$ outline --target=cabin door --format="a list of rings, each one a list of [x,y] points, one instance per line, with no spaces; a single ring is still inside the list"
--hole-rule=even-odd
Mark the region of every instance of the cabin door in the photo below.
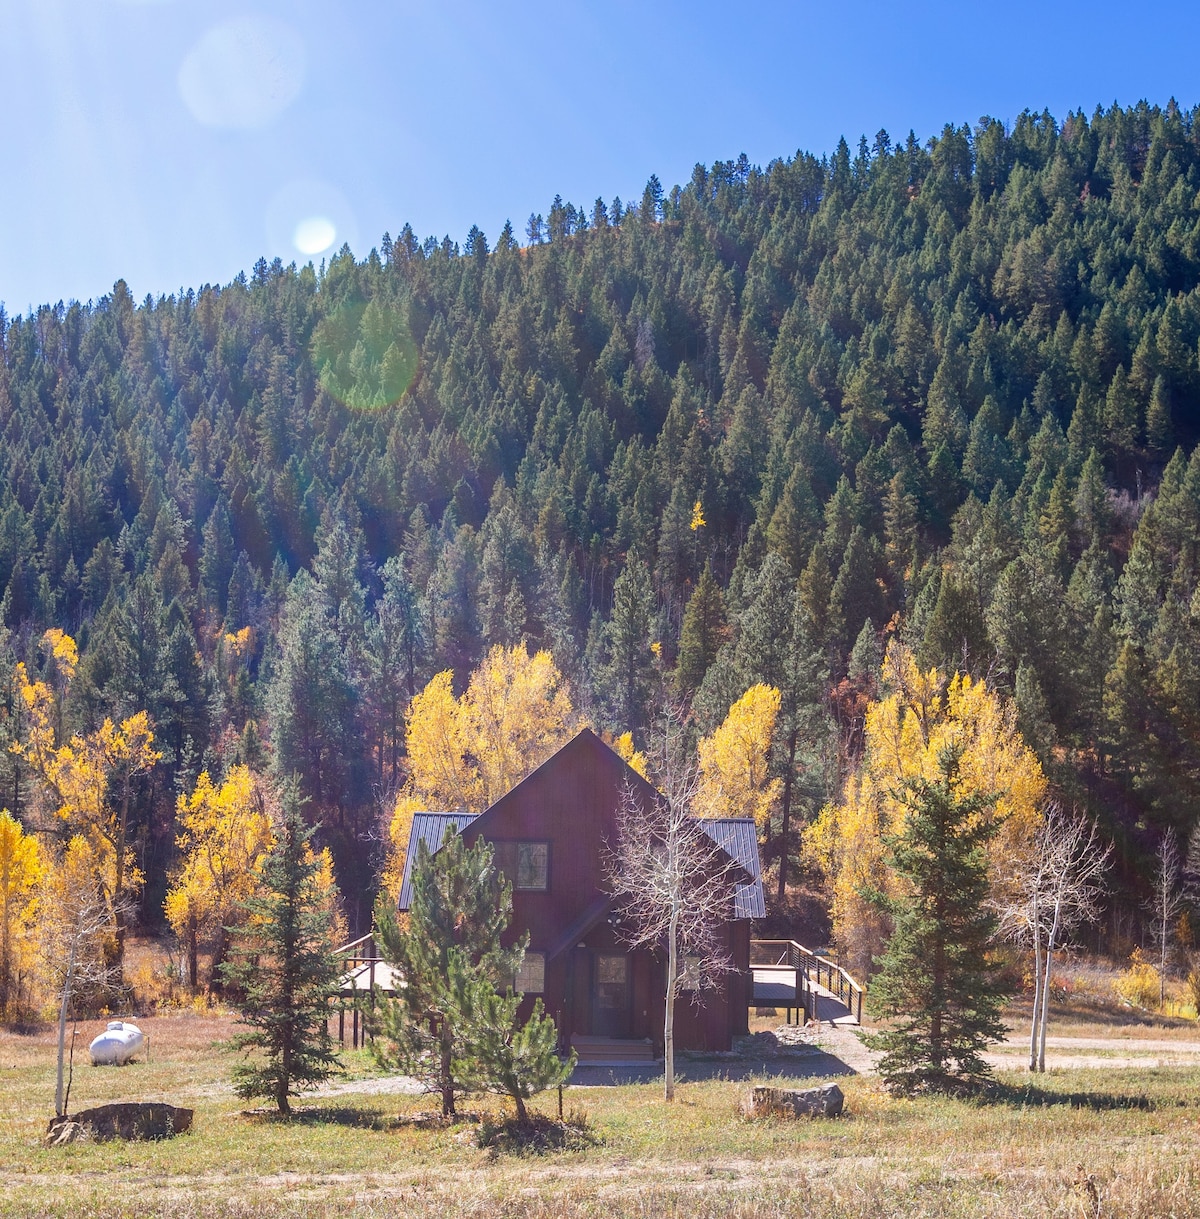
[[[626,1038],[630,1032],[630,1016],[629,959],[627,955],[596,954],[593,959],[593,1035]]]

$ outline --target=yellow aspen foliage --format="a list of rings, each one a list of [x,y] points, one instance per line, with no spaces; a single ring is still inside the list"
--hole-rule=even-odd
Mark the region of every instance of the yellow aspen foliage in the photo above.
[[[98,730],[84,736],[76,734],[66,744],[58,744],[55,727],[57,699],[47,682],[31,680],[23,662],[16,666],[17,685],[29,719],[25,739],[12,748],[28,763],[50,801],[55,816],[65,821],[70,831],[86,840],[103,891],[113,909],[118,932],[118,952],[122,939],[121,901],[127,892],[140,886],[142,878],[126,838],[133,777],[150,770],[162,755],[153,748],[154,738],[146,711],[139,712],[115,725],[107,718]],[[74,672],[75,642],[58,632],[48,631],[43,641],[60,660],[61,673]]]
[[[703,514],[701,499],[697,499],[693,506],[689,528],[694,532],[703,527],[707,524]]]
[[[644,779],[648,779],[648,763],[646,755],[635,748],[632,733],[627,731],[613,739],[612,748],[632,769]]]
[[[455,698],[450,670],[438,674],[412,699],[406,714],[406,745],[409,775],[395,803],[389,834],[392,848],[383,883],[390,891],[398,893],[413,815],[422,810],[482,812],[561,747],[576,732],[576,718],[568,686],[547,650],[530,655],[524,643],[509,648],[494,646],[472,674],[463,696]]]
[[[177,804],[178,845],[181,859],[165,901],[165,916],[186,952],[190,985],[198,985],[198,952],[203,942],[217,940],[219,958],[225,928],[239,922],[239,904],[254,893],[262,860],[273,843],[271,821],[253,773],[246,766],[235,766],[220,787],[215,786],[206,771],[201,774],[191,795],[180,795]]]
[[[782,781],[769,775],[771,741],[781,704],[781,693],[772,686],[757,684],[748,689],[731,707],[724,721],[714,732],[699,742],[699,780],[694,805],[697,815],[706,818],[753,816],[760,829],[768,825],[782,791]]]
[[[313,884],[318,898],[328,917],[331,945],[335,948],[345,943],[348,937],[347,925],[339,890],[336,883],[333,858],[328,846],[314,853],[309,844],[305,844],[304,852],[306,862],[316,859],[318,867],[313,877]]]
[[[27,992],[35,958],[33,937],[36,907],[36,890],[44,872],[41,848],[35,836],[25,832],[8,810],[3,808],[0,812],[0,1016],[12,1015]]]
[[[895,895],[898,883],[889,866],[884,837],[900,831],[905,811],[897,796],[907,779],[936,777],[938,755],[952,742],[962,746],[960,769],[964,795],[984,794],[993,800],[987,815],[999,821],[999,829],[989,846],[992,890],[1000,897],[1008,890],[1015,864],[1027,855],[1042,818],[1041,805],[1047,783],[1035,754],[1025,745],[1015,725],[1015,712],[981,681],[959,674],[948,680],[936,669],[921,671],[909,649],[892,640],[882,666],[884,697],[867,706],[861,767],[847,779],[840,803],[828,805],[805,834],[806,847],[822,868],[831,889],[834,940],[850,968],[866,974],[888,934],[883,916],[866,895],[872,891]]]
[[[61,988],[67,964],[67,949],[73,944],[76,952],[75,973],[78,981],[107,979],[115,945],[115,936],[106,907],[108,902],[97,886],[101,865],[88,841],[81,835],[74,835],[58,856],[43,857],[44,865],[36,892],[37,911],[36,934],[39,947],[39,972],[54,993]]]
[[[481,810],[495,802],[561,746],[574,732],[574,710],[566,685],[548,650],[538,651],[531,657],[523,643],[511,648],[493,647],[471,677],[460,707],[466,748],[476,774],[475,807]]]

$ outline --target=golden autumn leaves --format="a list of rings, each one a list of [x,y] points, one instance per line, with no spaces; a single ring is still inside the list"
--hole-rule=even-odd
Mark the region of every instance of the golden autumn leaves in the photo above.
[[[405,718],[409,776],[397,800],[390,830],[392,852],[384,882],[391,891],[398,892],[413,815],[422,810],[482,812],[566,743],[583,726],[566,683],[547,651],[530,654],[523,643],[510,648],[494,646],[472,675],[462,696],[453,695],[451,671],[440,672],[412,699]],[[724,724],[700,743],[700,782],[695,812],[703,817],[753,816],[760,825],[765,824],[779,796],[781,782],[769,774],[771,739],[780,705],[779,691],[761,685],[750,688],[733,706]],[[614,750],[637,772],[646,777],[647,760],[635,747],[630,732],[613,739]]]
[[[936,780],[939,754],[949,744],[962,746],[959,774],[964,795],[986,795],[995,799],[988,814],[1001,824],[989,847],[991,882],[997,896],[1003,895],[1016,864],[1028,855],[1041,820],[1046,781],[1037,758],[1025,744],[1015,726],[1014,714],[983,681],[957,674],[952,679],[934,669],[922,672],[910,651],[893,640],[887,651],[881,675],[885,696],[867,706],[864,755],[859,767],[847,777],[841,800],[826,807],[805,834],[805,845],[829,881],[834,938],[850,970],[868,973],[873,957],[882,950],[887,931],[878,908],[865,895],[872,890],[895,896],[897,879],[889,866],[884,837],[898,831],[906,814],[901,798],[906,779]]]

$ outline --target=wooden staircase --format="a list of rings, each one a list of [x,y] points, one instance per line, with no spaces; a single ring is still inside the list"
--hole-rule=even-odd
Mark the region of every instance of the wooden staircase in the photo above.
[[[571,1043],[576,1052],[578,1065],[592,1067],[615,1067],[652,1066],[657,1061],[651,1041],[572,1034]]]

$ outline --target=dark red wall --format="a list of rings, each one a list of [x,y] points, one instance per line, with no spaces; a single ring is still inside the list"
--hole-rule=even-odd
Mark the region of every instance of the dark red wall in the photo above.
[[[653,790],[595,735],[585,730],[477,819],[464,834],[469,843],[481,835],[488,840],[550,841],[549,884],[546,892],[513,891],[512,939],[529,930],[531,951],[549,951],[607,888],[607,844],[615,843],[617,811],[627,781],[649,798]],[[684,995],[676,1006],[676,1045],[684,1049],[729,1049],[732,1037],[747,1030],[750,923],[732,920],[728,925],[729,952],[739,971],[725,977],[720,991],[704,991],[704,1006],[698,1012]],[[547,962],[543,1005],[565,1031],[586,1034],[592,1031],[590,977],[593,954],[628,952],[604,919],[577,939],[586,947],[571,946]],[[631,954],[630,1036],[650,1039],[661,1047],[666,964],[645,951]],[[532,1007],[532,997],[522,1005],[524,1012]]]

